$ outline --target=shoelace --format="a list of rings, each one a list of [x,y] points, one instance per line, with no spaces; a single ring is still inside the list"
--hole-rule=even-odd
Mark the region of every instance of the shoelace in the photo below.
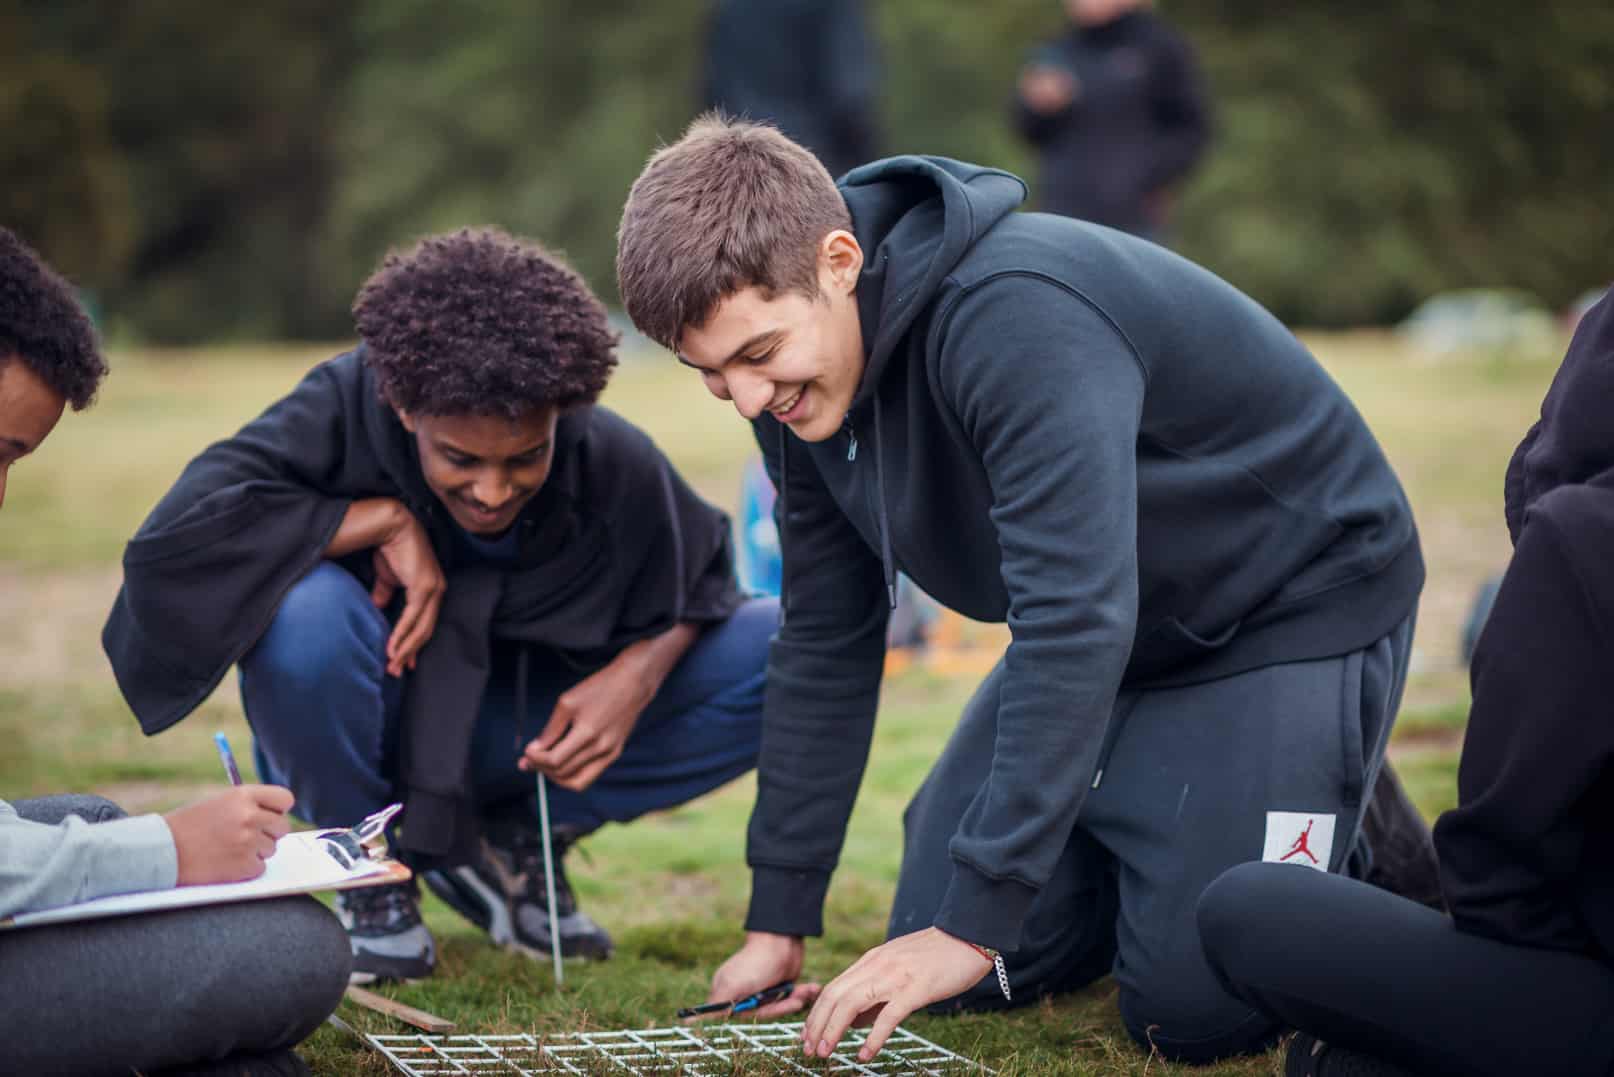
[[[524,879],[524,899],[542,906],[547,904],[542,841],[535,836],[524,835],[509,849],[515,871]],[[575,900],[564,869],[563,858],[569,846],[558,839],[554,844],[553,855],[557,912],[561,916],[571,915],[575,910]]]
[[[406,884],[363,888],[345,892],[344,901],[357,929],[393,932],[406,929],[422,922],[412,889]]]

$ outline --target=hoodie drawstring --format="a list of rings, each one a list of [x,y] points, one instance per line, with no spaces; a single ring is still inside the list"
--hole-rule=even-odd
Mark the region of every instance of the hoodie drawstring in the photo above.
[[[876,476],[876,499],[879,522],[882,574],[891,610],[897,607],[897,587],[886,497],[879,398],[876,391],[874,398],[875,431],[874,436],[874,452]],[[778,428],[779,446],[779,475],[777,527],[781,561],[780,600],[780,625],[786,623],[789,607],[789,560],[785,555],[786,533],[789,516],[789,436],[781,423]],[[856,456],[854,431],[852,449],[848,456],[850,461]]]
[[[786,624],[789,602],[789,568],[785,553],[785,533],[788,521],[789,455],[788,437],[784,424],[778,424],[780,466],[780,479],[778,492],[777,533],[781,562],[780,593],[780,626]]]
[[[881,429],[881,411],[878,390],[874,394],[874,450],[879,523],[881,544],[882,573],[891,609],[895,611],[897,604],[897,589],[893,559],[889,520],[887,512]]]
[[[515,716],[516,742],[515,747],[518,755],[523,754],[526,746],[525,725],[527,709],[528,672],[530,645],[521,642],[518,647],[515,683]]]

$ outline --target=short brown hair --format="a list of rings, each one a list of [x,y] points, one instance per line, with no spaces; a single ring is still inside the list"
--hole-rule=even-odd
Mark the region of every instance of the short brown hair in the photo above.
[[[709,113],[696,119],[678,141],[655,152],[630,191],[619,229],[617,267],[620,292],[629,317],[644,334],[673,351],[685,327],[703,325],[724,298],[752,285],[774,295],[793,290],[816,298],[818,245],[830,231],[852,227],[849,211],[826,168],[807,150],[771,126]]]

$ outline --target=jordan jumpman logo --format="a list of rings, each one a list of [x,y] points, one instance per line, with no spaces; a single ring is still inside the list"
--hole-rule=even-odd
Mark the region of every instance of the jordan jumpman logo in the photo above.
[[[1309,848],[1309,835],[1315,820],[1308,819],[1305,829],[1299,836],[1286,854],[1278,862],[1286,861],[1292,857],[1302,853],[1308,857],[1315,865],[1318,861]]]

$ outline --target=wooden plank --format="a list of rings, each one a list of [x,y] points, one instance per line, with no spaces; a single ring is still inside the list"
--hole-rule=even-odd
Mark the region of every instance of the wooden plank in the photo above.
[[[456,1028],[456,1023],[355,986],[348,986],[345,996],[358,1005],[398,1019],[430,1033],[448,1033]]]

